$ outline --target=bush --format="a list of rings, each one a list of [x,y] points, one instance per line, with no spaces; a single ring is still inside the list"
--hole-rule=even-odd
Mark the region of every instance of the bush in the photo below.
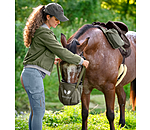
[[[25,23],[24,22],[16,21],[15,24],[15,52],[16,56],[15,54],[16,57],[20,56],[21,59],[23,59],[25,54],[27,50],[25,46],[24,47],[23,34],[23,30],[25,26]]]

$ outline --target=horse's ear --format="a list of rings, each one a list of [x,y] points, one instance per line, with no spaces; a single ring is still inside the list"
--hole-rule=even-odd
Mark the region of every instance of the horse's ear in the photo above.
[[[81,53],[88,44],[88,40],[91,38],[89,37],[87,38],[86,38],[82,44],[78,46],[77,45],[78,51],[78,53]]]
[[[65,49],[65,46],[66,48],[67,43],[65,35],[61,33],[61,43]]]

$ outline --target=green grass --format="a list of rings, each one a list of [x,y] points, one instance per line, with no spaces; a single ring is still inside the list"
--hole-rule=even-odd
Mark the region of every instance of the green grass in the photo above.
[[[54,111],[46,111],[43,120],[43,130],[80,130],[82,126],[81,108],[81,104],[74,106],[65,106],[62,110],[53,112]],[[104,111],[103,113],[97,114],[93,113],[93,114],[90,113],[88,117],[88,129],[91,130],[104,130],[109,129],[109,123],[107,119],[106,114]],[[121,130],[127,130],[125,129],[131,130],[135,130],[136,128],[136,112],[134,112],[128,109],[127,108],[125,113],[126,121],[126,125]],[[18,130],[27,130],[28,128],[28,121],[29,113],[25,113],[22,115],[17,115],[16,113],[15,122],[15,129]],[[119,119],[120,115],[118,110],[115,110],[115,121],[114,119],[115,128],[116,130],[120,130],[119,122]]]

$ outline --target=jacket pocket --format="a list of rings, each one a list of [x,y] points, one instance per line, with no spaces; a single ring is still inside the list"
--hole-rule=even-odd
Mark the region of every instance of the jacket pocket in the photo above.
[[[45,55],[49,57],[54,58],[54,55],[51,51],[47,50],[45,51]]]
[[[46,50],[41,60],[41,65],[42,65],[44,69],[46,69],[50,71],[52,70],[55,58],[55,55],[51,52],[48,50]]]

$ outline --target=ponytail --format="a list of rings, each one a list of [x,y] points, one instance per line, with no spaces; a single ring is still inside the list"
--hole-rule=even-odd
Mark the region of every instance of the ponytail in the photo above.
[[[38,29],[43,23],[44,25],[44,23],[47,19],[46,20],[46,15],[44,11],[45,7],[46,6],[39,5],[38,7],[34,8],[33,12],[31,13],[29,17],[27,23],[26,21],[26,26],[25,26],[23,35],[24,41],[24,45],[27,47],[29,47],[32,41],[32,39],[34,36],[34,34],[37,28]]]

